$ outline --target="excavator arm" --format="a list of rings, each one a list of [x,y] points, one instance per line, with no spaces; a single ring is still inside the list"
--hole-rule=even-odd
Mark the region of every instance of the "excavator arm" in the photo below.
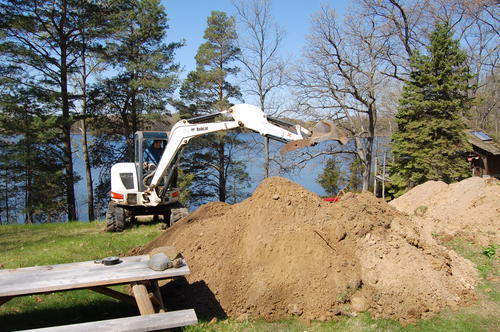
[[[258,133],[263,136],[269,137],[284,142],[301,142],[296,146],[289,146],[285,148],[285,152],[301,147],[313,145],[320,141],[329,140],[336,140],[344,144],[347,142],[346,136],[335,127],[331,131],[334,135],[324,128],[326,124],[330,127],[334,125],[325,122],[321,125],[319,131],[314,129],[312,132],[298,125],[290,127],[280,126],[274,123],[283,124],[276,121],[270,122],[264,112],[255,106],[247,104],[240,104],[232,107],[228,110],[206,116],[180,121],[173,126],[169,136],[169,141],[166,147],[152,179],[148,187],[144,193],[144,199],[148,205],[154,206],[161,203],[161,199],[158,195],[155,189],[159,184],[161,180],[169,171],[173,166],[175,157],[183,146],[189,142],[192,138],[214,132],[231,130],[239,127],[248,129]],[[215,122],[205,122],[201,123],[198,121],[206,121],[224,113],[234,120]]]

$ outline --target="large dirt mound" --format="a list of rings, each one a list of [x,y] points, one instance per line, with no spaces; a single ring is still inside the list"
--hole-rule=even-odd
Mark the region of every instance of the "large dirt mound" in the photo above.
[[[369,194],[347,195],[338,203],[325,203],[317,195],[286,179],[275,177],[263,181],[250,198],[238,204],[211,203],[202,207],[170,228],[158,238],[145,246],[137,249],[134,253],[146,253],[157,246],[173,245],[184,253],[192,272],[188,279],[189,285],[180,283],[168,289],[169,297],[203,311],[212,306],[212,313],[224,313],[230,316],[258,317],[274,320],[296,314],[308,319],[329,319],[336,315],[368,311],[375,317],[385,317],[407,322],[430,316],[445,307],[454,307],[472,302],[475,270],[470,262],[434,242],[433,238],[423,236],[419,228],[413,225],[408,217]]]
[[[486,178],[472,177],[451,185],[438,181],[429,181],[414,188],[402,196],[388,203],[403,212],[415,216],[419,223],[431,232],[454,236],[459,235],[482,245],[486,245],[490,243],[500,243],[500,181],[493,178]]]

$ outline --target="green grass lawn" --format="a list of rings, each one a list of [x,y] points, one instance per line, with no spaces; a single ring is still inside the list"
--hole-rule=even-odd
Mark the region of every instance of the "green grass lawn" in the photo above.
[[[160,235],[159,225],[148,225],[128,229],[122,233],[104,233],[104,224],[99,222],[88,223],[78,222],[36,225],[8,225],[0,226],[0,263],[3,268],[13,268],[29,266],[54,264],[92,260],[109,256],[122,256],[129,250],[135,247],[146,243]],[[137,315],[138,311],[134,306],[126,304],[106,296],[87,290],[62,292],[45,295],[28,296],[15,298],[0,307],[0,331],[23,329],[90,321]],[[115,286],[117,290],[124,291],[123,286]]]
[[[398,322],[387,320],[374,320],[367,314],[362,314],[355,317],[343,317],[336,321],[324,322],[307,322],[300,319],[291,319],[283,321],[269,322],[258,320],[248,320],[240,321],[229,319],[210,323],[202,320],[197,326],[185,327],[186,331],[360,331],[500,331],[500,290],[499,281],[500,275],[498,253],[490,258],[484,256],[482,248],[460,240],[454,240],[445,244],[476,264],[481,276],[477,289],[479,301],[474,305],[455,311],[445,311],[434,318],[403,327]],[[148,242],[160,234],[159,225],[147,224],[129,229],[122,233],[105,233],[103,223],[74,223],[35,225],[16,225],[0,226],[0,268],[11,268],[91,260],[108,256],[118,256],[126,254],[130,249]],[[137,315],[139,311],[133,306],[87,290],[15,298],[0,307],[0,331],[5,331],[90,321]],[[123,291],[123,285],[116,288]]]

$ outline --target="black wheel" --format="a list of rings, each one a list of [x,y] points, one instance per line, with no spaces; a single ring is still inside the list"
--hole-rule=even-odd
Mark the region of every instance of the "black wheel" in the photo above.
[[[109,232],[122,232],[125,227],[125,214],[123,208],[116,205],[116,203],[111,201],[108,206],[108,209],[106,215],[106,230]]]

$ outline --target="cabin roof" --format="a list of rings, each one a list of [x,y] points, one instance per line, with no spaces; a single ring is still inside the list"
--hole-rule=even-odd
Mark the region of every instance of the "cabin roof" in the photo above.
[[[500,155],[500,145],[489,135],[483,130],[479,129],[470,129],[466,131],[469,143],[482,149],[494,155]]]

